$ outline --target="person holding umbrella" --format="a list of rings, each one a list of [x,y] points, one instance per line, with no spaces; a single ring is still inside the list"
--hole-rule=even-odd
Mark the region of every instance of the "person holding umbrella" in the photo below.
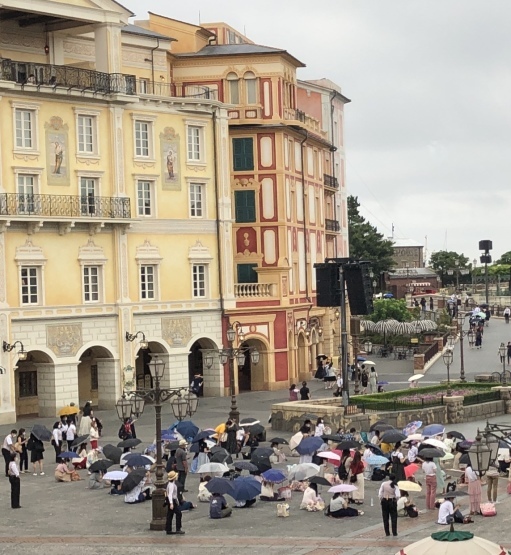
[[[352,517],[360,516],[364,514],[364,512],[353,508],[348,506],[347,502],[344,496],[339,492],[335,493],[326,509],[325,515],[329,517],[335,518]]]
[[[33,475],[37,477],[37,469],[38,465],[41,476],[45,474],[43,470],[43,461],[44,457],[43,454],[45,450],[44,446],[42,441],[36,437],[33,433],[31,433],[27,445],[27,449],[31,451],[31,462],[33,466]]]
[[[186,533],[182,529],[182,514],[179,505],[178,489],[176,483],[178,476],[178,472],[172,471],[167,474],[168,482],[166,492],[166,499],[165,503],[167,507],[166,528],[165,526],[166,534],[169,535],[175,534],[182,535]],[[176,531],[172,532],[172,526],[174,515],[176,516]]]

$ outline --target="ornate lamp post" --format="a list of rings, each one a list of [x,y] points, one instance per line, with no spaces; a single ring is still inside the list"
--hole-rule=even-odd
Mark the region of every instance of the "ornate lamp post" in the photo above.
[[[452,364],[453,360],[453,352],[451,348],[446,348],[442,355],[443,361],[447,368],[447,396],[452,396],[451,386],[450,379],[450,365]]]
[[[3,351],[6,352],[10,352],[15,349],[16,345],[20,344],[20,350],[17,352],[18,360],[23,361],[27,359],[28,354],[24,349],[23,343],[20,340],[16,341],[12,344],[10,344],[5,341],[3,341]]]
[[[245,362],[245,357],[248,352],[250,355],[252,364],[257,365],[260,359],[260,354],[256,348],[252,347],[241,347],[235,348],[234,344],[237,336],[240,343],[244,343],[245,337],[240,322],[235,322],[230,324],[226,332],[227,338],[229,345],[228,349],[208,350],[204,357],[204,362],[207,368],[211,368],[213,364],[214,360],[213,354],[217,354],[223,366],[229,361],[229,374],[231,405],[229,415],[229,419],[234,419],[239,423],[240,414],[237,405],[237,401],[234,377],[234,360],[236,359],[239,366],[243,366]]]
[[[148,365],[150,369],[154,387],[150,389],[138,389],[134,391],[125,391],[116,404],[117,415],[124,423],[128,418],[137,417],[143,413],[145,402],[149,401],[154,404],[155,412],[156,442],[156,474],[155,489],[152,495],[152,518],[149,529],[160,531],[165,530],[166,516],[166,510],[163,506],[165,495],[166,483],[164,479],[164,468],[162,460],[161,427],[161,408],[163,403],[170,400],[174,416],[181,421],[187,416],[192,416],[198,409],[198,399],[196,395],[190,392],[188,388],[161,388],[160,384],[165,372],[165,364],[155,357]]]
[[[468,451],[470,461],[470,465],[474,471],[481,477],[486,473],[492,461],[492,447],[485,442],[482,441],[482,437],[478,428],[476,439]]]
[[[502,361],[503,371],[502,376],[502,380],[501,382],[503,386],[507,386],[506,364],[505,364],[507,352],[507,349],[503,342],[499,348],[499,354]]]

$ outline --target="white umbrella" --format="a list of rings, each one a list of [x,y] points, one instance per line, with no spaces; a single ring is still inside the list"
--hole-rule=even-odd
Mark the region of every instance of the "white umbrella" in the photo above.
[[[432,445],[433,446],[441,449],[445,451],[448,449],[445,443],[444,442],[434,438],[429,438],[425,440],[424,439],[423,444],[424,444]]]
[[[451,526],[451,531],[444,531],[435,533],[428,537],[407,546],[396,553],[396,555],[502,555],[507,555],[507,550],[497,544],[480,537],[474,535],[470,532],[454,531]]]
[[[128,474],[127,472],[121,471],[111,471],[106,473],[103,477],[104,480],[119,480],[121,481],[125,479]]]
[[[340,459],[341,457],[337,454],[330,451],[326,451],[318,453],[317,452],[317,456],[323,458],[331,460],[340,461]]]
[[[317,475],[320,471],[320,466],[312,463],[303,463],[301,464],[294,465],[289,469],[288,478],[289,480],[293,480],[300,481],[306,480],[311,477]]]
[[[409,378],[408,381],[409,382],[411,382],[419,380],[424,377],[425,377],[424,374],[415,374]]]
[[[357,490],[359,489],[355,486],[351,484],[340,484],[329,488],[328,492],[331,493],[347,493],[352,492]]]
[[[368,331],[371,332],[374,330],[375,324],[374,322],[370,320],[366,320],[362,319],[361,321],[361,325],[364,330],[364,331]]]
[[[383,334],[390,333],[394,333],[394,328],[400,323],[394,319],[385,319],[387,320],[382,320],[376,323],[372,331],[375,333]]]
[[[454,454],[448,452],[442,457],[440,457],[441,462],[442,461],[445,461],[454,459]]]
[[[402,490],[408,492],[420,492],[422,491],[422,487],[417,483],[406,480],[402,480],[396,483],[400,491]]]
[[[376,366],[376,364],[375,362],[368,360],[366,360],[362,362],[362,367],[366,366]]]
[[[408,436],[403,442],[417,441],[421,441],[424,439],[422,435],[420,433],[416,433]]]
[[[224,464],[212,462],[204,464],[198,468],[197,473],[201,474],[208,473],[206,474],[215,473],[224,473],[230,470],[228,466]]]
[[[299,432],[298,432],[292,436],[289,442],[289,448],[292,450],[296,448],[303,438],[303,433]]]

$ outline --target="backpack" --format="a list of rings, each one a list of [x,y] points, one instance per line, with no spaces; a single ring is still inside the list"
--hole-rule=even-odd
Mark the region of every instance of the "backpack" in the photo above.
[[[33,450],[35,445],[34,439],[31,437],[30,437],[27,443],[27,449],[29,450]]]
[[[131,433],[128,433],[126,429],[126,425],[124,424],[122,424],[119,429],[118,434],[119,439],[124,440],[129,439],[127,438],[131,437]]]
[[[346,468],[344,463],[341,463],[339,467],[338,474],[340,479],[343,481],[347,480],[348,476],[348,472]]]
[[[375,468],[373,471],[371,478],[371,481],[380,481],[384,479],[385,477],[385,471],[379,468]]]

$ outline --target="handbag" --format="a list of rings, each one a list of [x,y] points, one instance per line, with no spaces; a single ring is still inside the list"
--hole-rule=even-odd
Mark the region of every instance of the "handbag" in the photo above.
[[[482,516],[496,516],[496,509],[495,504],[489,502],[487,503],[482,503],[480,504],[480,508]]]
[[[357,481],[357,475],[352,475],[350,478],[350,483],[356,483]]]

